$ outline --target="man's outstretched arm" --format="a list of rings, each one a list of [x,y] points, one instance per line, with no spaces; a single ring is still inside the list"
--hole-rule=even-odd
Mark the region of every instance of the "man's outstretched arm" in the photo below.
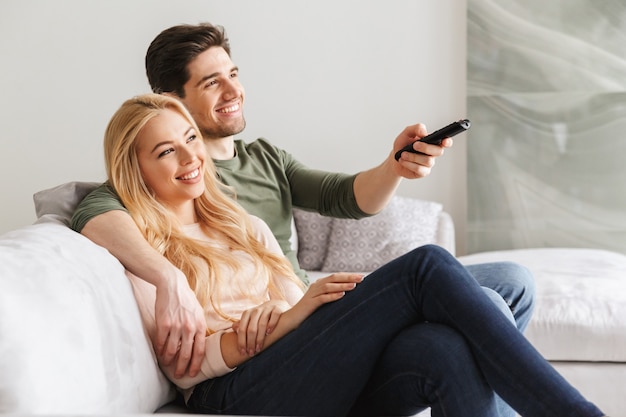
[[[411,179],[422,178],[429,175],[435,163],[436,158],[444,154],[444,148],[452,147],[452,139],[448,138],[443,141],[441,145],[435,145],[419,142],[414,145],[414,149],[423,154],[404,152],[398,162],[394,157],[396,151],[428,134],[423,123],[406,127],[395,140],[392,151],[382,163],[376,167],[359,173],[356,177],[353,184],[355,197],[359,208],[366,213],[375,214],[381,211],[389,202],[403,178]]]
[[[156,355],[162,364],[167,365],[176,360],[176,375],[181,378],[188,369],[191,378],[198,373],[205,353],[206,322],[204,312],[195,295],[188,285],[185,275],[152,247],[145,239],[128,213],[120,210],[112,210],[96,216],[89,220],[80,232],[95,243],[105,248],[123,264],[126,269],[155,286],[156,294],[155,316],[157,327],[156,339],[153,343]]]

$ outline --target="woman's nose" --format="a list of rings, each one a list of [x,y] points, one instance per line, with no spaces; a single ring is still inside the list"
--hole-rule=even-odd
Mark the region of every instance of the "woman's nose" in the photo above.
[[[180,153],[181,157],[181,164],[186,165],[190,164],[194,162],[198,159],[196,154],[197,153],[193,151],[188,149],[186,149]]]

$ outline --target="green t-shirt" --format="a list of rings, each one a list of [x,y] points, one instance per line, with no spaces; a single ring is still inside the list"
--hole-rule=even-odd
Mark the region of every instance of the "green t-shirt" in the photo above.
[[[223,183],[235,189],[237,196],[237,201],[250,213],[259,217],[265,221],[273,232],[283,251],[294,267],[297,274],[306,281],[306,276],[299,266],[295,252],[291,248],[290,240],[291,234],[292,208],[295,207],[318,212],[322,215],[345,218],[359,218],[367,216],[357,205],[353,189],[354,175],[327,172],[309,169],[294,159],[292,155],[272,145],[263,138],[247,144],[239,139],[235,141],[236,157],[230,160],[214,160],[218,175]],[[83,199],[72,218],[71,227],[79,233],[89,220],[98,215],[113,210],[125,210],[117,196],[111,188],[104,184]]]

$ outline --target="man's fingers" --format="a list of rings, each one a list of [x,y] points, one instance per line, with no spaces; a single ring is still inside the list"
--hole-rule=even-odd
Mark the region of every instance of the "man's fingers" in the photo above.
[[[190,365],[189,366],[189,373],[190,377],[195,377],[200,371],[202,362],[205,356],[205,349],[206,337],[205,333],[197,333],[193,344],[193,348]]]
[[[185,339],[187,340],[180,340],[176,345],[176,351],[174,355],[177,357],[175,373],[175,377],[180,378],[185,375],[190,362],[194,345],[194,340],[190,338]]]
[[[159,354],[161,361],[164,365],[170,365],[173,361],[177,354],[181,345],[181,338],[179,335],[178,337],[171,333],[170,333],[164,345]]]

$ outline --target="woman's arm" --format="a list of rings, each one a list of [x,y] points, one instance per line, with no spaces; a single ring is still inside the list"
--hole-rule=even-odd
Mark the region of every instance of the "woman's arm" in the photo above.
[[[222,355],[225,363],[232,368],[237,366],[268,347],[287,334],[295,329],[321,305],[339,300],[349,291],[353,290],[363,279],[363,274],[345,273],[337,273],[315,281],[311,285],[301,299],[294,306],[283,313],[280,313],[280,306],[272,301],[245,312],[241,321],[233,326],[235,333],[223,333],[220,344]],[[263,332],[262,344],[258,343],[259,328],[267,328],[268,332]],[[274,321],[267,317],[272,315],[276,318],[274,327]]]

